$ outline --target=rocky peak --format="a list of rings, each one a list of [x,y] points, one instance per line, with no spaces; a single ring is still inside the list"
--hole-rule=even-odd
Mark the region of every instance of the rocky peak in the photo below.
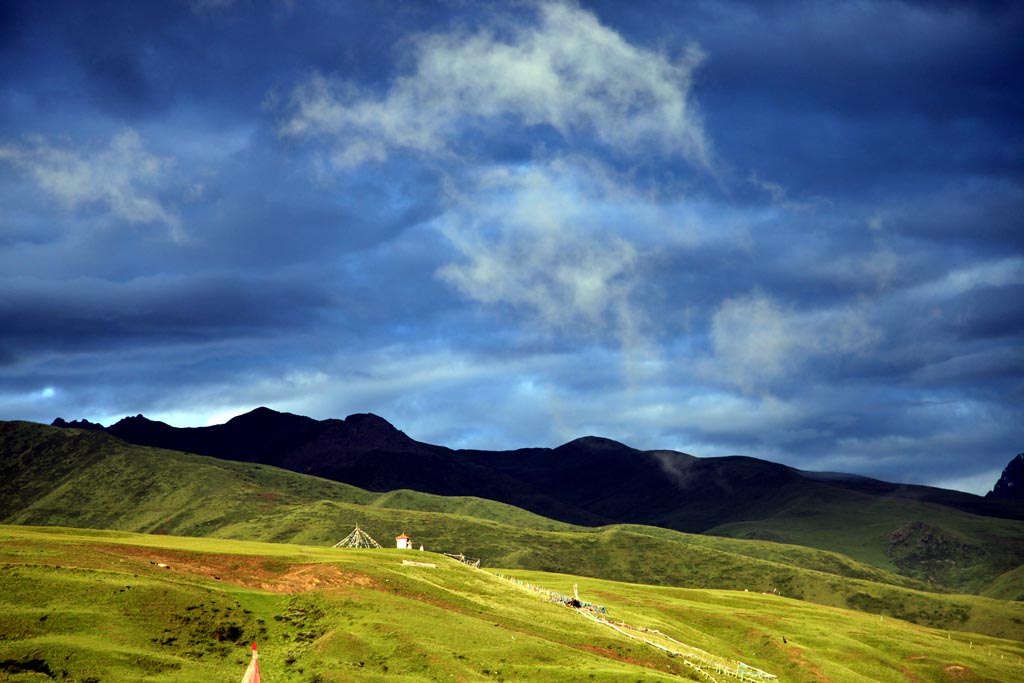
[[[100,423],[93,423],[85,419],[75,420],[68,422],[58,416],[51,424],[51,426],[63,428],[73,428],[97,431],[104,431],[105,429]]]
[[[1000,478],[996,483],[993,489],[985,497],[992,499],[1024,500],[1024,452],[1016,456],[1005,468]]]

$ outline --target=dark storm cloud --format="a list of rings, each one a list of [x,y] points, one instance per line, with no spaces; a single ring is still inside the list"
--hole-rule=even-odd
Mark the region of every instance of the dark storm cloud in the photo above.
[[[374,410],[417,438],[466,447],[550,446],[592,432],[645,448],[676,448],[704,456],[741,452],[801,466],[985,490],[1020,446],[1024,268],[1021,116],[1024,112],[1024,11],[1014,3],[835,2],[320,3],[200,2],[6,3],[0,16],[0,417],[109,419],[142,411],[178,424],[202,424],[263,404],[323,418]]]
[[[57,284],[20,279],[3,281],[5,297],[0,306],[0,314],[6,322],[4,333],[6,339],[19,345],[22,351],[84,350],[131,344],[203,339],[222,339],[238,336],[273,334],[275,330],[309,326],[330,300],[326,294],[309,286],[275,279],[245,278],[235,275],[209,276],[149,277],[122,283],[85,279],[74,279]]]
[[[722,113],[707,118],[717,143],[732,164],[742,159],[801,192],[877,193],[879,181],[903,183],[916,177],[930,183],[954,173],[987,173],[1021,158],[1021,137],[1014,132],[1024,110],[1021,64],[1024,49],[1016,36],[1022,21],[1022,9],[1009,5],[982,11],[961,5],[946,9],[897,3],[834,3],[825,8],[814,4],[755,3],[750,5],[718,4],[708,11],[711,20],[682,27],[711,54],[701,78],[703,104]],[[736,39],[737,22],[747,27],[742,39]]]
[[[918,191],[907,193],[898,204],[895,199],[889,199],[881,211],[892,218],[892,227],[900,234],[934,243],[943,243],[958,250],[975,250],[1001,254],[1008,247],[1018,254],[1024,245],[1024,232],[1020,227],[1019,217],[1024,209],[1024,189],[1020,185],[1021,171],[1019,167],[994,181],[979,180],[969,174],[961,177],[954,183],[945,183],[926,195]]]
[[[977,288],[950,302],[951,307],[958,312],[950,316],[953,331],[963,338],[974,340],[1011,337],[1021,339],[1024,335],[1024,284],[1015,284],[1010,286]]]
[[[160,110],[192,103],[233,111],[247,119],[252,107],[275,95],[275,88],[292,86],[292,80],[317,69],[327,73],[340,70],[367,83],[386,76],[392,69],[395,45],[410,34],[448,21],[451,13],[441,4],[379,2],[298,4],[279,2],[230,3],[196,12],[189,2],[126,3],[102,1],[86,3],[49,2],[15,3],[8,29],[18,38],[8,52],[23,68],[52,78],[68,68],[65,97],[124,117],[151,116]]]
[[[391,240],[412,226],[430,219],[438,210],[438,179],[429,173],[396,169],[379,169],[354,178],[328,183],[318,176],[304,157],[292,158],[288,151],[265,139],[266,132],[256,132],[244,148],[207,171],[197,163],[185,214],[194,243],[183,266],[207,263],[214,268],[223,263],[244,267],[269,267],[308,262],[333,263],[346,253],[364,251]]]

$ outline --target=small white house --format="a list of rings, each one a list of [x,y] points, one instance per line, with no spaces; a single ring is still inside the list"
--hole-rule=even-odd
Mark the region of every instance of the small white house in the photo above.
[[[398,549],[412,549],[411,538],[404,533],[396,537],[396,544]]]

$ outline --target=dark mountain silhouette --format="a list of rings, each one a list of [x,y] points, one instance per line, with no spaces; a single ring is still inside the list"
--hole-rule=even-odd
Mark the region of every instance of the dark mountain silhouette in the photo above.
[[[987,494],[985,498],[1001,500],[1024,500],[1024,453],[1020,453],[1008,463],[999,479],[992,490]]]
[[[73,420],[71,423],[58,416],[51,424],[51,426],[66,428],[73,428],[97,431],[105,431],[105,427],[101,424],[91,422],[87,420]]]
[[[508,503],[551,518],[578,524],[640,523],[699,533],[723,524],[770,517],[798,500],[825,499],[840,491],[944,505],[977,514],[1024,519],[1022,505],[930,487],[894,484],[854,475],[807,472],[750,457],[699,458],[673,450],[641,451],[607,438],[584,437],[555,448],[528,448],[511,451],[455,450],[414,440],[382,418],[372,414],[356,414],[343,419],[322,420],[260,408],[217,426],[180,429],[139,415],[123,419],[105,430],[124,441],[226,459],[266,464],[347,483],[373,491],[407,489],[442,495],[469,495]],[[57,420],[54,426],[75,427],[82,424]]]

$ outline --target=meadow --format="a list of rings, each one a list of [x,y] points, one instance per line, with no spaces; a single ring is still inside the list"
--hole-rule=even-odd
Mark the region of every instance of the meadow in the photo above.
[[[19,682],[56,680],[83,683],[230,681],[241,679],[253,640],[259,642],[264,680],[269,682],[414,681],[647,681],[706,680],[715,677],[636,639],[629,638],[503,576],[568,595],[577,585],[582,599],[603,605],[610,620],[655,630],[721,658],[769,672],[782,681],[1011,681],[1024,679],[1024,646],[1020,641],[926,627],[901,620],[752,591],[672,588],[514,569],[476,569],[436,553],[394,550],[345,550],[319,546],[59,528],[0,526],[0,680]],[[408,558],[435,567],[403,565]]]

